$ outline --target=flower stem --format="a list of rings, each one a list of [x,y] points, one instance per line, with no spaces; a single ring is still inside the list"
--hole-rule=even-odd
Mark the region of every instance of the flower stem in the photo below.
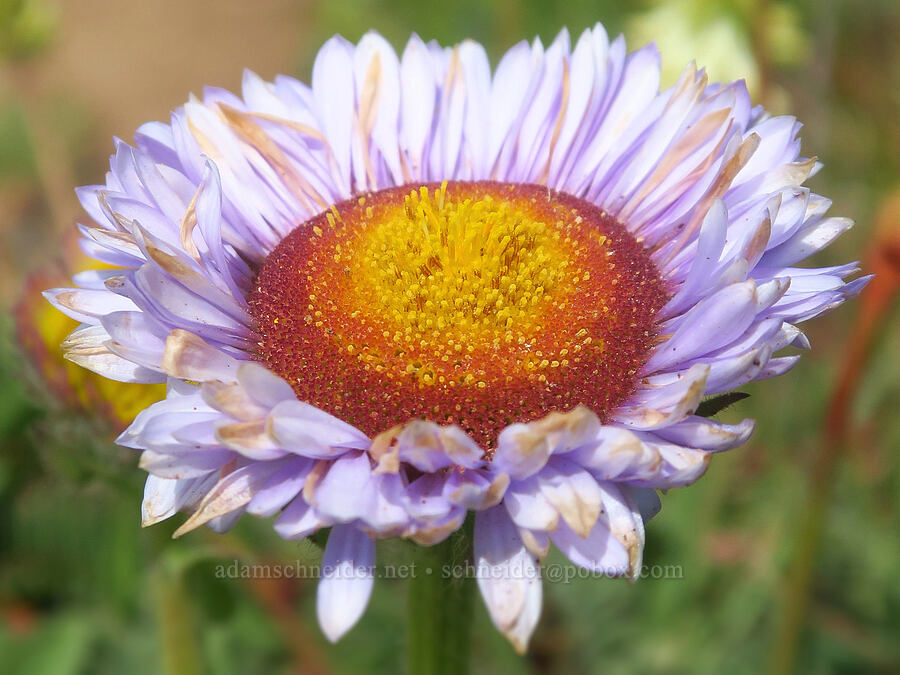
[[[471,550],[471,528],[463,528],[442,543],[420,549],[409,587],[409,671],[411,675],[466,675],[469,671],[470,635],[474,582],[465,572]]]
[[[174,569],[170,558],[161,562],[152,574],[156,598],[158,627],[161,643],[162,672],[168,675],[198,675],[203,672],[201,655],[198,648],[194,611],[184,587],[180,570]]]

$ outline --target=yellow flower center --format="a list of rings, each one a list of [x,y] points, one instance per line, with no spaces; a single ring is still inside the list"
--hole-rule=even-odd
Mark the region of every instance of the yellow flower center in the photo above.
[[[622,226],[588,203],[538,186],[480,182],[394,188],[345,202],[296,229],[278,245],[261,268],[250,304],[260,338],[259,358],[291,383],[300,398],[342,417],[372,435],[417,416],[460,425],[489,450],[500,428],[512,422],[532,420],[556,409],[570,409],[581,402],[602,415],[628,395],[654,335],[652,317],[664,300],[661,281],[648,257]]]

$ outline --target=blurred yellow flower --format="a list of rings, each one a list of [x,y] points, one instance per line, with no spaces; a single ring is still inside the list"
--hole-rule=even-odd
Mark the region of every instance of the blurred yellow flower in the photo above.
[[[625,31],[630,44],[656,43],[663,57],[662,66],[662,84],[664,88],[675,83],[683,70],[685,64],[693,60],[708,72],[710,81],[728,81],[744,79],[752,95],[757,95],[760,82],[760,70],[755,58],[748,31],[741,23],[738,17],[722,11],[718,4],[693,0],[675,0],[660,4],[634,16],[628,23]]]
[[[73,268],[65,268],[59,261],[36,271],[27,278],[14,311],[15,315],[17,336],[22,347],[54,394],[66,405],[103,419],[115,432],[124,429],[142,409],[166,396],[165,384],[138,384],[113,381],[78,366],[64,359],[60,345],[79,323],[55,310],[40,293],[46,288],[68,283],[73,274],[98,264],[82,253],[72,236],[64,240],[65,260],[70,261]]]
[[[626,25],[626,33],[631,44],[655,41],[664,57],[662,65],[662,83],[664,87],[675,83],[685,63],[694,60],[709,73],[710,81],[746,80],[748,88],[755,97],[763,94],[760,88],[773,86],[771,82],[764,82],[766,65],[790,66],[803,62],[809,54],[809,44],[796,8],[786,3],[768,3],[761,5],[750,0],[668,0],[654,5],[646,11],[633,15]],[[768,91],[769,104],[773,104],[772,95],[781,93]]]

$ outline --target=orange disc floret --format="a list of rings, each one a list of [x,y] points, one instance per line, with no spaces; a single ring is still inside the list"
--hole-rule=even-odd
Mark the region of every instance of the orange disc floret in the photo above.
[[[455,182],[392,188],[342,202],[293,230],[270,254],[259,271],[249,302],[259,340],[257,359],[292,384],[298,398],[330,412],[372,435],[416,417],[463,427],[489,453],[499,431],[510,423],[531,421],[554,411],[585,405],[603,418],[630,395],[656,334],[655,314],[667,300],[664,284],[644,248],[615,220],[590,203],[542,186],[485,182]]]

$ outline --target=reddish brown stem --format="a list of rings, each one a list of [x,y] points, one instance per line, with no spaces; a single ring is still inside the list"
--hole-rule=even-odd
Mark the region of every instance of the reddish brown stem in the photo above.
[[[826,415],[821,453],[813,464],[806,510],[796,543],[793,560],[787,577],[780,631],[776,637],[771,670],[776,675],[785,675],[795,672],[798,647],[809,611],[813,574],[823,534],[833,484],[841,454],[848,446],[851,410],[857,389],[867,366],[875,342],[895,302],[900,286],[900,237],[896,236],[900,210],[900,199],[888,203],[882,213],[883,229],[895,235],[878,238],[865,268],[876,276],[861,297],[859,312],[847,352],[842,359],[842,367]]]

